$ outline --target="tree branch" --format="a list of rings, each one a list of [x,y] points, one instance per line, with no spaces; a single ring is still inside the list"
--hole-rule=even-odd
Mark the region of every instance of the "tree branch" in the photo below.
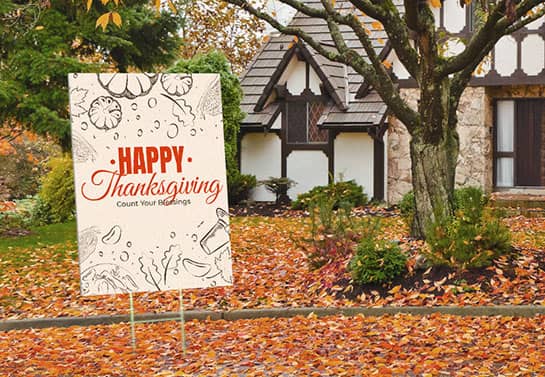
[[[412,46],[407,27],[394,3],[390,0],[384,0],[377,2],[377,5],[369,4],[369,1],[361,0],[351,0],[351,3],[362,12],[382,23],[387,34],[390,43],[396,54],[409,73],[414,77],[419,77],[419,72],[418,55],[416,51]]]
[[[270,15],[264,12],[259,10],[251,5],[245,0],[227,0],[227,2],[240,7],[256,17],[267,22],[272,26],[283,34],[296,36],[307,43],[319,53],[330,60],[345,63],[347,59],[339,54],[325,48],[320,44],[321,43],[310,36],[310,35],[299,28],[285,26],[281,24],[274,18]]]
[[[541,9],[525,19],[513,24],[505,30],[504,35],[507,35],[512,33],[524,27],[530,23],[540,18],[544,15],[545,15],[545,7],[544,5]]]
[[[407,26],[412,30],[417,31],[420,29],[418,21],[418,6],[419,0],[404,0],[405,14],[405,18]]]
[[[358,17],[353,14],[342,15],[334,9],[326,0],[322,2],[325,10],[313,8],[312,14],[317,18],[325,19],[327,23],[336,47],[336,52],[326,48],[317,40],[299,28],[282,25],[273,17],[249,4],[247,0],[226,0],[230,3],[240,7],[254,16],[267,22],[282,33],[288,35],[295,35],[305,42],[317,52],[330,60],[349,65],[376,89],[392,112],[405,124],[409,131],[415,128],[420,121],[420,116],[405,103],[400,96],[397,88],[377,55],[367,34]],[[339,24],[349,26],[357,35],[371,62],[369,63],[355,50],[348,48],[339,29]],[[289,5],[294,4],[295,8],[306,14],[304,8],[297,0],[280,0]]]
[[[521,18],[537,5],[545,3],[545,0],[524,0],[519,3],[515,11],[515,15],[514,19],[510,19],[505,13],[506,9],[505,4],[507,0],[501,0],[492,10],[486,22],[470,40],[463,52],[447,60],[439,74],[444,77],[450,74],[461,71],[476,60],[479,62],[478,57],[484,52],[485,56],[493,47],[488,43],[492,40],[497,40],[502,36],[509,33],[509,29],[517,20]]]

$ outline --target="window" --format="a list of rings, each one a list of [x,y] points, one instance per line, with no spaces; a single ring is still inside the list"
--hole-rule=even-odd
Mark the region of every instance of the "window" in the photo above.
[[[294,100],[286,103],[287,117],[287,143],[327,143],[328,139],[328,135],[326,130],[323,130],[318,127],[318,122],[326,104],[320,101]]]
[[[515,126],[514,119],[515,106],[514,101],[510,100],[497,101],[496,141],[496,187],[510,187],[514,186],[514,131]]]

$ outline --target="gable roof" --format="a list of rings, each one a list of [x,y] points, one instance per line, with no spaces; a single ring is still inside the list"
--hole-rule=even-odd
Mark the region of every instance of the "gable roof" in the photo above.
[[[297,50],[316,72],[333,103],[326,108],[318,123],[323,128],[377,126],[383,124],[386,116],[387,108],[376,92],[368,90],[361,75],[345,64],[330,61],[301,40],[294,44],[292,35],[277,35],[271,37],[257,54],[241,78],[241,84],[244,95],[241,104],[242,109],[247,115],[242,123],[242,127],[270,126],[279,110],[279,104],[275,101],[267,103],[280,76]],[[309,17],[298,12],[288,25],[300,28],[327,48],[334,45],[327,25],[324,20]],[[364,57],[366,54],[358,38],[348,26],[340,26],[341,32],[348,46]],[[389,48],[386,42],[387,36],[383,30],[372,30],[370,37],[376,52],[384,56]],[[336,7],[342,11],[353,11],[353,5],[347,1],[337,1]],[[322,7],[320,0],[305,0],[306,5],[318,8]],[[362,15],[363,21],[370,25],[375,20]]]

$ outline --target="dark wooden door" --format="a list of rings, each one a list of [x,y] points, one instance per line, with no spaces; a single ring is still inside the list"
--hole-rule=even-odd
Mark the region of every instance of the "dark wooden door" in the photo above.
[[[516,154],[515,179],[516,186],[540,186],[541,182],[541,148],[542,122],[544,101],[539,99],[532,99],[530,100],[521,100],[516,102],[516,123],[515,138],[516,142],[515,147]]]

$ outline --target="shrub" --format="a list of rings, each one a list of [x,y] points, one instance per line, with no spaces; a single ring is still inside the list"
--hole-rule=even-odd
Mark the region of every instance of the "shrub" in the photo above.
[[[352,245],[356,239],[356,235],[353,230],[353,223],[350,214],[353,207],[347,202],[343,202],[337,210],[334,210],[334,199],[327,197],[320,197],[316,203],[312,203],[310,210],[311,228],[311,250],[308,255],[310,268],[315,269],[319,268],[328,263],[348,255],[352,250]]]
[[[464,207],[465,216],[470,216],[475,219],[482,217],[482,210],[488,201],[488,197],[484,195],[482,189],[478,187],[466,187],[462,188],[454,189],[454,212]],[[414,193],[412,190],[405,194],[398,204],[399,209],[402,217],[410,229],[411,229],[416,207]]]
[[[413,219],[414,217],[416,204],[415,203],[414,192],[411,190],[404,195],[398,205],[402,217],[410,230],[412,227]]]
[[[242,174],[237,171],[232,171],[227,177],[229,204],[237,204],[243,201],[248,200],[249,196],[251,190],[256,187],[257,181],[255,175]]]
[[[12,231],[17,230],[15,231],[28,228],[29,222],[27,218],[23,214],[16,212],[8,211],[6,212],[0,212],[0,236],[4,236],[11,235]]]
[[[74,188],[73,167],[71,158],[66,156],[53,159],[47,164],[51,171],[44,177],[39,194],[41,210],[47,212],[42,217],[48,219],[48,222],[63,222],[68,220],[73,216],[75,209],[75,197]]]
[[[275,200],[276,204],[280,204],[282,202],[289,202],[289,198],[287,195],[287,191],[292,187],[296,185],[296,182],[286,177],[274,178],[276,177],[269,177],[269,179],[260,181],[259,184],[263,184],[265,186],[266,190],[275,195]]]
[[[306,193],[300,194],[297,199],[292,204],[292,208],[297,209],[307,209],[318,202],[323,198],[331,198],[333,201],[333,208],[336,209],[340,208],[341,203],[344,202],[349,203],[352,207],[364,205],[368,203],[368,199],[361,186],[357,184],[353,179],[349,181],[342,181],[330,184],[326,186],[317,186]]]
[[[469,217],[472,222],[477,222],[482,217],[484,208],[488,203],[488,197],[484,195],[482,189],[477,187],[467,187],[454,190],[454,207],[455,211],[460,210],[463,212],[464,216]]]
[[[406,264],[406,256],[397,244],[390,241],[378,240],[365,237],[359,244],[356,253],[350,262],[348,267],[354,281],[361,284],[375,283],[379,284],[389,282],[404,272]]]
[[[433,265],[446,265],[460,269],[485,267],[491,265],[494,258],[512,252],[510,231],[492,211],[485,208],[487,200],[480,189],[469,188],[457,191],[455,198],[457,208],[454,217],[439,220],[432,224],[427,241],[432,251],[426,256]]]
[[[58,154],[59,150],[54,144],[46,139],[38,137],[34,134],[27,131],[19,131],[15,129],[11,130],[6,127],[0,127],[0,199],[11,200],[15,200],[24,198],[35,195],[38,191],[40,186],[39,179],[45,172],[45,167],[43,163],[49,156]]]
[[[9,236],[16,236],[29,233],[28,228],[32,225],[31,220],[31,210],[36,200],[30,198],[28,199],[22,199],[15,202],[0,202],[0,235]]]

